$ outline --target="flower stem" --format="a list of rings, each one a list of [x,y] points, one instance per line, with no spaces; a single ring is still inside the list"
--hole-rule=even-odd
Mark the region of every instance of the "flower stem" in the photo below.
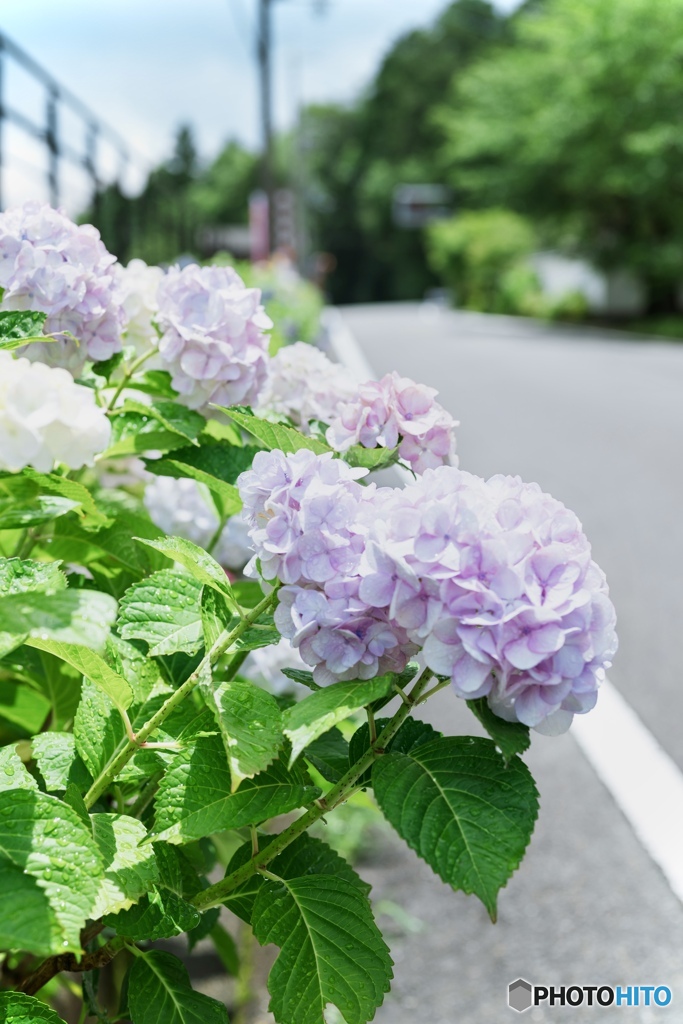
[[[428,684],[431,675],[417,680],[410,693],[372,745],[327,794],[309,807],[303,815],[276,837],[263,851],[217,883],[202,891],[190,902],[201,911],[220,905],[231,892],[255,873],[259,872],[314,823],[347,799],[355,789],[357,781],[376,759],[384,753],[388,744],[408,717]]]
[[[263,599],[260,603],[241,619],[237,626],[229,632],[224,630],[204,657],[197,668],[179,688],[172,694],[152,717],[143,725],[134,738],[129,738],[123,747],[114,754],[92,785],[85,796],[86,807],[90,808],[108,788],[131,758],[141,747],[149,737],[182,702],[192,691],[199,681],[204,670],[215,663],[225,652],[252,624],[261,615],[273,606],[278,594],[274,591]],[[238,659],[242,652],[237,655]]]
[[[114,408],[119,397],[126,386],[136,371],[152,356],[158,351],[157,348],[153,348],[137,358],[126,370],[122,379],[118,385],[114,394],[107,407],[107,411],[111,412]]]

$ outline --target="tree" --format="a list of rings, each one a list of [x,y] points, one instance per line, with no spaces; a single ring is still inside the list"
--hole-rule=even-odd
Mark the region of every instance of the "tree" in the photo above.
[[[648,285],[652,310],[670,309],[683,271],[683,211],[680,169],[683,155],[683,129],[679,123],[683,96],[681,28],[683,0],[550,0],[514,19],[515,45],[488,55],[460,78],[440,119],[449,137],[443,155],[450,166],[449,177],[466,203],[475,206],[507,206],[536,220],[554,242],[580,250],[606,266],[625,265],[639,272]]]

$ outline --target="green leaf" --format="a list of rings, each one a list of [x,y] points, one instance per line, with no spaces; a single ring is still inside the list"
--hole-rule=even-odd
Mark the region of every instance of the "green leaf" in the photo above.
[[[47,732],[34,736],[32,742],[32,753],[45,784],[47,792],[65,791],[70,783],[74,783],[82,791],[86,790],[92,781],[86,768],[76,751],[74,734],[65,732]]]
[[[0,995],[0,1018],[8,1024],[64,1024],[63,1019],[56,1014],[46,1003],[39,999],[20,992],[10,991],[2,991]]]
[[[168,371],[160,370],[147,370],[143,373],[135,376],[129,385],[137,390],[157,397],[166,398],[173,400],[178,397],[178,393],[173,388],[171,383],[172,377]]]
[[[398,461],[398,448],[387,448],[379,447],[370,449],[359,445],[354,445],[342,453],[342,458],[352,467],[366,468],[370,470],[385,468],[394,464]]]
[[[320,791],[312,786],[306,772],[298,766],[290,773],[280,759],[253,779],[245,779],[236,793],[232,789],[232,781],[221,736],[203,736],[198,738],[192,750],[182,751],[175,759],[161,782],[156,800],[155,839],[180,844],[228,829],[254,824],[304,805],[317,797]]]
[[[305,436],[294,428],[283,424],[275,423],[257,417],[243,407],[232,407],[228,408],[217,406],[218,409],[226,414],[243,429],[259,440],[269,450],[277,449],[286,453],[292,453],[301,449],[308,449],[317,454],[322,454],[332,450],[326,443],[311,437]]]
[[[151,659],[146,657],[136,645],[121,638],[116,633],[111,633],[107,641],[106,654],[106,660],[118,675],[123,676],[129,683],[134,693],[134,703],[141,704],[149,697],[154,687],[161,683],[161,676],[158,663]]]
[[[228,1024],[227,1010],[223,1004],[192,989],[187,971],[182,962],[170,954],[156,950],[137,954],[130,970],[128,992],[128,1003],[132,1024]]]
[[[92,777],[95,779],[113,755],[125,734],[123,721],[112,702],[103,691],[86,679],[83,684],[81,699],[77,709],[74,721],[74,733],[76,748]]]
[[[202,883],[197,871],[186,855],[185,851],[181,848],[164,843],[154,843],[153,846],[160,875],[160,886],[173,892],[189,900],[202,890]]]
[[[182,564],[196,580],[213,588],[225,598],[231,608],[238,611],[235,599],[225,572],[219,564],[202,548],[183,538],[177,537],[164,537],[154,540],[137,537],[137,541],[160,552],[173,561]]]
[[[119,911],[128,908],[150,890],[159,877],[153,849],[148,845],[138,845],[146,838],[147,830],[141,821],[127,815],[107,813],[92,814],[93,835],[103,860],[104,874],[91,915],[95,919],[105,914],[115,914]]]
[[[211,930],[209,934],[214,944],[217,953],[228,975],[235,977],[239,976],[240,964],[238,951],[235,941],[230,933],[218,922]]]
[[[393,975],[389,951],[373,919],[367,898],[352,884],[343,878],[323,874],[278,881],[267,880],[261,887],[255,901],[252,923],[257,940],[262,944],[275,943],[281,950],[268,978],[268,988],[271,995],[270,1008],[278,1024],[324,1024],[324,1009],[329,1002],[336,1006],[348,1024],[367,1024],[383,1001]]]
[[[54,594],[32,593],[13,594],[6,597],[0,597],[0,632],[63,642],[67,644],[80,644],[96,650],[103,650],[111,626],[116,616],[116,601],[108,595],[88,590],[63,590]]]
[[[515,756],[507,766],[491,740],[468,737],[440,738],[412,748],[407,753],[389,752],[375,762],[372,771],[372,783],[376,799],[385,816],[403,838],[447,884],[468,894],[475,893],[481,900],[495,921],[497,894],[518,866],[531,836],[538,810],[538,795],[532,778],[526,766]]]
[[[43,725],[50,711],[51,706],[49,701],[41,693],[19,681],[0,680],[0,716],[18,726],[29,734],[33,734],[39,731]]]
[[[250,469],[255,455],[261,449],[254,446],[239,446],[201,439],[201,447],[191,446],[175,450],[171,458],[145,460],[146,469],[157,475],[177,477],[189,474],[186,469],[193,469],[221,483],[234,485],[239,475],[246,470]]]
[[[132,704],[133,692],[127,681],[112,670],[100,656],[88,648],[77,644],[63,643],[59,641],[34,638],[27,639],[27,645],[54,655],[62,660],[81,673],[105,693],[120,711],[124,711]]]
[[[14,500],[3,499],[0,495],[0,530],[18,529],[52,521],[78,508],[79,503],[73,500],[61,497],[49,495],[38,495],[18,506]]]
[[[304,833],[268,864],[268,870],[284,879],[290,879],[313,875],[333,875],[341,878],[352,884],[365,896],[369,895],[371,886],[362,880],[351,866],[334,850],[321,840]],[[247,923],[251,922],[255,898],[265,879],[261,874],[254,874],[242,885],[228,895],[224,903],[231,911]],[[237,849],[227,868],[226,874],[230,874],[252,858],[251,842],[247,842]],[[278,837],[262,835],[259,839],[259,851],[263,851]]]
[[[172,891],[160,886],[153,886],[152,890],[141,898],[137,904],[116,914],[107,914],[104,918],[104,925],[114,929],[118,934],[135,941],[154,941],[178,935],[195,927],[200,922],[200,914],[191,904]]]
[[[112,416],[113,442],[104,454],[105,459],[155,450],[167,451],[187,445],[188,440],[195,443],[198,435],[204,427],[206,422],[200,414],[174,402],[163,402],[153,405],[149,405],[128,399]]]
[[[167,655],[178,651],[195,654],[203,644],[202,622],[200,608],[201,583],[188,573],[164,569],[130,587],[121,599],[117,627],[122,639],[141,639],[149,643],[149,656]]]
[[[201,918],[197,925],[188,931],[187,935],[188,949],[191,952],[196,946],[200,942],[209,935],[217,923],[220,915],[220,909],[216,907],[202,913]]]
[[[393,677],[388,674],[369,681],[353,681],[336,683],[317,691],[287,710],[283,717],[285,734],[292,743],[291,764],[295,761],[301,751],[321,735],[362,707],[387,694],[391,688]]]
[[[522,754],[530,745],[529,728],[517,722],[509,722],[502,719],[492,712],[485,697],[480,699],[467,701],[467,705],[483,726],[502,754],[506,762],[510,761],[516,754]]]
[[[334,783],[338,782],[349,768],[349,744],[337,728],[332,728],[326,733],[319,737],[305,748],[304,756],[319,773],[328,781]]]
[[[26,768],[16,751],[16,745],[13,744],[0,748],[0,791],[21,789],[38,790],[38,785],[36,781]]]
[[[283,668],[282,673],[286,676],[294,681],[303,685],[315,691],[323,688],[313,680],[313,675],[311,671],[288,668]]]
[[[282,727],[282,714],[273,696],[246,680],[232,680],[219,684],[214,690],[210,683],[202,687],[217,721],[224,745],[232,780],[231,789],[235,792],[244,779],[252,778],[269,766],[276,757],[283,742]]]
[[[86,487],[79,483],[54,474],[41,474],[29,467],[23,470],[23,474],[36,485],[41,494],[56,495],[76,503],[73,510],[81,517],[86,529],[97,529],[110,525],[112,521],[98,507],[93,497]]]
[[[60,562],[41,562],[16,558],[0,558],[0,596],[6,596],[19,593],[36,592],[52,594],[67,587],[66,576],[60,571]]]
[[[55,797],[25,789],[0,792],[0,891],[4,892],[0,906],[0,948],[25,950],[40,955],[80,951],[80,930],[91,915],[103,871],[101,857],[89,831],[73,809]]]
[[[164,565],[162,558],[157,554],[140,546],[133,538],[138,537],[152,538],[163,537],[162,531],[154,525],[144,509],[128,507],[128,498],[102,493],[98,496],[99,507],[112,519],[112,525],[95,532],[86,530],[81,522],[74,517],[61,518],[55,525],[50,551],[55,557],[87,566],[104,559],[113,567],[125,569],[136,578],[146,576]]]
[[[442,734],[433,729],[430,725],[419,720],[409,717],[401,726],[396,734],[386,747],[386,752],[396,751],[407,754],[412,748],[439,738]],[[370,745],[368,722],[361,725],[352,736],[349,743],[349,762],[347,768],[356,763],[367,751]],[[371,778],[372,768],[370,767],[358,780],[358,785],[367,786],[371,785]],[[378,736],[389,723],[390,718],[376,719],[375,725]]]
[[[43,335],[43,327],[47,317],[46,313],[34,311],[0,311],[0,350],[13,350],[31,342],[48,342],[52,340],[49,336]]]

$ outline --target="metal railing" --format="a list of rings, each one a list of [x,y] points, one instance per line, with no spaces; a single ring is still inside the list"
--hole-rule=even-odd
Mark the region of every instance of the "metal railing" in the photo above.
[[[99,155],[102,141],[106,140],[118,155],[118,160],[115,180],[120,186],[131,163],[148,167],[148,161],[134,153],[121,135],[93,113],[78,97],[55,80],[53,76],[4,34],[0,31],[0,208],[4,208],[3,173],[9,165],[3,130],[5,123],[13,124],[45,147],[46,161],[45,176],[51,206],[59,206],[62,194],[61,163],[67,161],[85,172],[90,181],[94,204],[105,183],[100,171]],[[45,88],[45,118],[40,124],[5,101],[7,61],[13,61]],[[79,118],[83,127],[83,146],[81,151],[67,142],[60,131],[60,110],[66,107]]]

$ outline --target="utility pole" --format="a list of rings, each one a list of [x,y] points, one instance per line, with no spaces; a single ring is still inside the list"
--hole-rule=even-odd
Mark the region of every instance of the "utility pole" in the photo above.
[[[259,70],[261,101],[262,143],[263,147],[262,186],[268,200],[270,231],[270,237],[272,240],[273,211],[274,207],[274,167],[272,113],[272,12],[273,0],[259,0],[259,9],[257,51]]]

